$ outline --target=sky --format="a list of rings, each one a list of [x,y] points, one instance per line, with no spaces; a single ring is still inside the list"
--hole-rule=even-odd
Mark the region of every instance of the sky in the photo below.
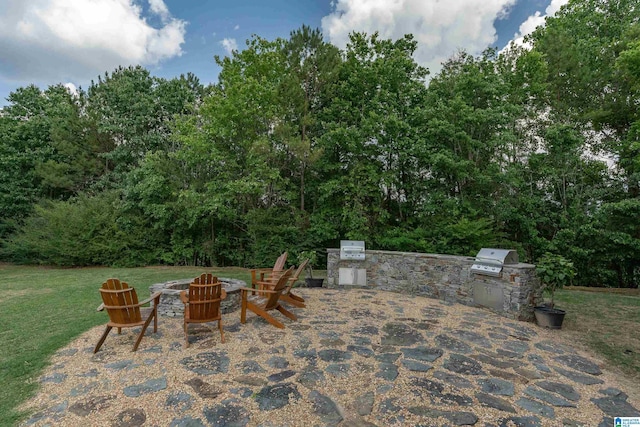
[[[341,48],[346,48],[349,32],[358,31],[370,34],[376,31],[386,38],[396,39],[411,32],[419,43],[414,59],[435,74],[441,69],[441,63],[462,49],[475,56],[491,45],[502,49],[512,40],[519,41],[539,25],[544,25],[545,16],[553,15],[568,0],[231,0],[0,0],[0,106],[7,105],[9,93],[28,84],[35,84],[42,89],[61,82],[72,90],[78,87],[87,88],[92,80],[120,66],[143,65],[155,76],[169,78],[192,72],[205,84],[215,83],[220,70],[213,59],[215,55],[223,56],[244,48],[246,40],[255,34],[267,39],[288,38],[290,32],[305,25],[321,29],[326,40]]]

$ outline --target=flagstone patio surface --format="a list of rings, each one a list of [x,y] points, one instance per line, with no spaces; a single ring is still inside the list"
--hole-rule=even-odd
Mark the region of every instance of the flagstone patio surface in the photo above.
[[[226,343],[222,344],[215,324],[191,327],[190,348],[183,348],[182,319],[160,317],[157,335],[148,331],[137,352],[130,352],[137,333],[133,329],[109,336],[98,354],[91,353],[103,330],[103,325],[90,330],[53,356],[50,367],[40,379],[39,393],[24,406],[34,414],[22,425],[47,426],[377,426],[613,426],[614,416],[640,416],[638,396],[622,389],[614,374],[603,369],[601,361],[566,342],[563,331],[549,331],[528,323],[512,321],[485,310],[425,298],[364,290],[301,289],[297,292],[307,300],[307,309],[291,309],[300,318],[296,323],[282,317],[287,329],[279,330],[249,312],[247,324],[241,325],[239,311],[224,316]]]

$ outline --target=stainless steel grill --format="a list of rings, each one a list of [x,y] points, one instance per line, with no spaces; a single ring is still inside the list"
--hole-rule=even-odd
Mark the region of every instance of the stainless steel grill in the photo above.
[[[471,273],[492,276],[500,276],[502,269],[505,264],[517,264],[519,261],[517,251],[513,250],[489,248],[482,248],[475,257],[475,261],[471,268]]]
[[[361,241],[341,240],[340,253],[340,260],[358,260],[362,261],[365,260],[365,242]]]

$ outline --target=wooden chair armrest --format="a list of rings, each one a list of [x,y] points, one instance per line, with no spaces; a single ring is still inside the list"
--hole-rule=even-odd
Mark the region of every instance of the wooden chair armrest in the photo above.
[[[251,292],[262,293],[281,293],[281,291],[276,291],[264,289],[258,289],[246,287],[240,287],[241,293]]]
[[[262,290],[266,289],[269,290],[273,289],[277,283],[277,281],[272,281],[274,282],[268,281],[260,281],[256,283],[257,287],[257,289]]]
[[[273,282],[274,285],[286,271],[276,271],[270,270],[265,273],[260,273],[260,278],[254,281],[252,281],[252,287],[255,281],[255,283],[266,282]]]
[[[254,287],[257,282],[262,281],[265,279],[265,275],[272,272],[274,270],[267,268],[260,268],[258,269],[252,269],[250,270],[251,274],[251,286]]]
[[[250,269],[250,272],[255,272],[264,273],[271,272],[274,270],[271,268],[259,268],[255,269]]]
[[[153,293],[149,298],[138,303],[138,306],[140,306],[148,303],[152,301],[153,300],[158,300],[154,303],[157,305],[159,301],[159,299],[162,294],[162,292],[160,291]]]

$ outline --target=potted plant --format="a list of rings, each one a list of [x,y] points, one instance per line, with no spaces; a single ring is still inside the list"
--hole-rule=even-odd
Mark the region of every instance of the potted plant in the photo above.
[[[305,282],[307,287],[322,287],[324,279],[322,278],[313,278],[313,266],[317,261],[317,252],[310,250],[299,252],[298,258],[298,262],[301,263],[308,259],[309,261],[306,267],[306,271],[307,277],[305,278]]]
[[[546,252],[538,261],[536,265],[536,272],[541,281],[544,290],[550,294],[550,302],[534,308],[534,312],[538,325],[554,329],[560,329],[566,312],[555,307],[554,296],[556,290],[561,288],[566,285],[570,284],[576,273],[573,263],[560,255],[550,253]]]

